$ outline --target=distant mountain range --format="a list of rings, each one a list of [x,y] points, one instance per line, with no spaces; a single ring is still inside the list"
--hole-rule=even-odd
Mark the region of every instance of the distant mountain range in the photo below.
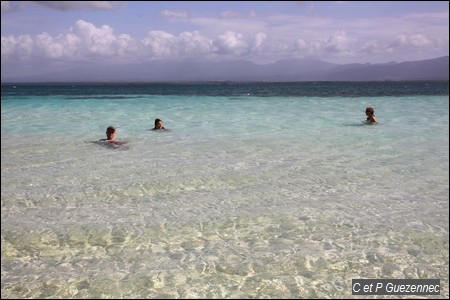
[[[193,62],[164,62],[160,61],[138,64],[107,66],[88,66],[67,71],[29,76],[9,76],[2,71],[1,83],[12,82],[162,82],[185,81],[290,81],[390,81],[413,80],[449,80],[449,56],[439,57],[439,58],[417,61],[412,61],[399,63],[395,62],[383,64],[348,64],[340,65],[312,59],[297,59],[281,60],[271,64],[259,65],[249,61]]]

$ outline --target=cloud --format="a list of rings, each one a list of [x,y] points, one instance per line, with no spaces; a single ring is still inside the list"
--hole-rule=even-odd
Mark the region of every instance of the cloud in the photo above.
[[[164,31],[150,31],[147,37],[142,40],[143,44],[149,52],[149,55],[153,56],[162,57],[169,57],[173,55],[172,50],[175,43],[176,37],[172,34],[168,33]]]
[[[42,33],[36,37],[36,48],[42,51],[43,55],[48,58],[60,58],[67,57],[69,53],[68,54],[70,48],[66,47],[63,39],[55,39],[47,33]]]
[[[397,36],[397,44],[400,46],[404,46],[409,47],[411,46],[420,48],[421,47],[426,47],[431,45],[434,43],[428,38],[422,34],[418,34],[406,35],[402,34],[402,35]]]
[[[218,17],[191,17],[189,20],[190,23],[200,28],[201,28],[201,33],[211,37],[216,36],[225,32],[230,31],[239,32],[243,34],[254,34],[258,32],[265,31],[266,21],[261,17],[257,17],[255,13],[253,12],[246,14],[231,11],[227,11],[220,14],[222,15]]]
[[[306,57],[337,61],[341,59],[373,61],[373,58],[388,54],[403,58],[405,53],[412,54],[425,53],[429,56],[448,55],[448,29],[443,29],[431,21],[433,15],[426,15],[427,20],[421,19],[423,24],[429,24],[430,31],[425,25],[420,28],[411,28],[412,19],[417,20],[419,16],[404,18],[407,25],[396,20],[366,20],[360,19],[344,20],[337,23],[331,19],[302,17],[287,15],[243,17],[232,13],[225,13],[227,17],[209,18],[186,18],[181,22],[188,22],[199,27],[199,30],[187,31],[177,34],[162,30],[151,30],[145,37],[138,39],[127,33],[116,33],[113,27],[106,25],[99,26],[84,20],[77,20],[73,26],[60,34],[54,35],[44,32],[37,35],[1,36],[1,51],[2,63],[35,59],[98,63],[110,62],[121,63],[131,63],[161,59],[220,60],[234,58],[246,59],[262,63],[272,62],[280,59]],[[186,13],[166,10],[160,13],[174,21],[186,17]],[[379,24],[385,25],[393,29],[388,30]]]
[[[31,1],[33,2],[47,7],[56,10],[65,11],[85,9],[98,10],[111,10],[121,5],[120,1]]]
[[[116,46],[117,46],[116,42],[117,38],[114,34],[113,29],[107,25],[104,25],[100,27],[97,27],[91,23],[87,22],[83,20],[76,21],[76,25],[72,32],[75,36],[79,38],[85,47],[84,51],[85,50],[93,54],[98,54],[101,56],[109,56],[115,54]]]
[[[330,52],[333,54],[344,55],[349,55],[353,52],[354,46],[356,39],[348,37],[346,32],[341,30],[337,31],[331,36],[326,40],[324,47],[325,51]]]
[[[368,42],[367,42],[358,49],[359,54],[360,53],[377,54],[383,54],[390,53],[394,52],[395,48],[388,45],[377,40],[372,40]]]
[[[182,19],[190,17],[189,16],[187,12],[179,11],[163,10],[165,11],[161,11],[160,14],[162,17],[169,18],[178,18]]]
[[[214,53],[216,49],[214,45],[212,40],[201,35],[197,30],[193,32],[184,32],[179,35],[177,39],[178,53],[182,58],[191,57],[197,57],[195,58],[204,57],[210,55]]]
[[[294,46],[294,52],[297,56],[302,57],[313,56],[321,51],[323,47],[323,43],[322,43],[318,41],[308,41],[308,42],[301,38],[296,41],[296,42]]]
[[[278,40],[274,39],[264,32],[258,32],[257,34],[251,35],[248,40],[249,46],[249,50],[248,54],[246,58],[251,60],[255,62],[264,63],[273,62],[275,57],[278,59],[285,57],[291,56],[289,45]]]
[[[26,59],[31,57],[45,59],[64,59],[68,61],[96,61],[107,60],[113,58],[124,58],[128,55],[136,53],[139,47],[137,43],[128,34],[115,34],[112,28],[106,25],[99,27],[80,19],[67,33],[54,37],[45,32],[33,38],[28,35],[2,37],[1,43],[2,51],[2,61],[21,60]]]
[[[137,54],[145,60],[160,59],[176,59],[195,58],[193,59],[203,58],[213,54],[215,50],[212,40],[201,35],[198,31],[190,32],[183,32],[177,36],[163,31],[150,31],[147,36],[142,41],[143,48]]]
[[[228,31],[219,36],[215,39],[214,43],[217,47],[217,53],[221,54],[239,56],[243,54],[248,52],[248,48],[249,46],[244,37],[243,34],[232,31]]]
[[[252,17],[256,16],[255,12],[253,12],[249,15],[241,12],[233,11],[224,11],[220,13],[220,18],[227,19],[241,18]]]
[[[443,39],[430,37],[419,33],[414,34],[401,34],[389,40],[382,41],[378,40],[374,40],[364,43],[357,51],[358,54],[365,53],[379,55],[383,55],[395,53],[405,54],[406,53],[411,54],[432,53],[447,52],[448,56],[448,42]]]
[[[253,51],[261,49],[264,45],[267,40],[268,37],[267,34],[266,34],[262,32],[258,32],[255,36],[252,48]]]
[[[23,35],[18,37],[10,36],[1,38],[1,47],[2,63],[4,56],[14,57],[15,60],[25,60],[31,57],[34,47],[34,42],[30,35]]]
[[[87,9],[94,10],[111,10],[119,8],[123,5],[123,1],[1,1],[1,12],[3,13],[17,11],[23,9],[33,3],[46,7],[53,10],[66,11],[71,11]]]

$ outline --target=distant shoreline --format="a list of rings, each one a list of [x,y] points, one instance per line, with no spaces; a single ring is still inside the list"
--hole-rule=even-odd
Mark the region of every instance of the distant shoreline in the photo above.
[[[62,70],[40,70],[41,74],[29,75],[9,72],[3,67],[0,82],[5,83],[73,83],[77,82],[102,83],[200,83],[211,82],[215,83],[232,82],[241,82],[245,83],[256,82],[355,82],[361,81],[366,82],[416,81],[429,80],[436,81],[449,80],[449,55],[436,58],[418,61],[410,61],[398,63],[394,62],[383,64],[370,64],[353,63],[340,65],[312,59],[283,59],[270,64],[260,65],[248,60],[210,61],[197,62],[193,61],[153,61],[122,65],[117,64],[103,65],[87,64],[77,68]]]
[[[299,81],[109,81],[105,82],[99,81],[88,82],[78,81],[56,82],[58,81],[42,82],[2,82],[1,86],[20,85],[140,85],[165,84],[169,85],[176,84],[186,85],[223,84],[268,84],[266,83],[275,84],[308,83],[384,83],[382,82],[390,83],[413,82],[411,83],[430,82],[449,82],[449,79],[419,79],[415,80],[363,80],[359,81],[351,80],[344,80],[340,81],[334,80],[321,80]]]

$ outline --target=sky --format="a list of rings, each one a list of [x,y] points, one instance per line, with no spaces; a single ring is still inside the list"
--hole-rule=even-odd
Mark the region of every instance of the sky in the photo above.
[[[339,64],[354,63],[387,63],[393,61],[400,62],[435,58],[449,55],[449,1],[202,1],[1,1],[1,65],[2,79],[5,74],[17,76],[61,71],[88,65],[104,66],[143,63],[154,61],[210,61],[247,60],[259,64],[266,64],[285,59],[312,58]]]

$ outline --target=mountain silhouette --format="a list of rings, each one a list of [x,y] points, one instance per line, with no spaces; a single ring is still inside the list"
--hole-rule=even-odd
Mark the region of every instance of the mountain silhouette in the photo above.
[[[183,61],[179,62],[167,61],[157,61],[138,64],[114,65],[101,66],[97,65],[91,65],[63,71],[29,76],[9,76],[3,71],[1,81],[5,82],[161,82],[184,81],[314,81],[380,81],[393,80],[397,81],[406,80],[449,80],[449,56],[432,59],[397,63],[393,62],[381,64],[335,64],[313,59],[290,59],[280,60],[270,64],[261,65],[245,60],[239,60],[212,62]]]

